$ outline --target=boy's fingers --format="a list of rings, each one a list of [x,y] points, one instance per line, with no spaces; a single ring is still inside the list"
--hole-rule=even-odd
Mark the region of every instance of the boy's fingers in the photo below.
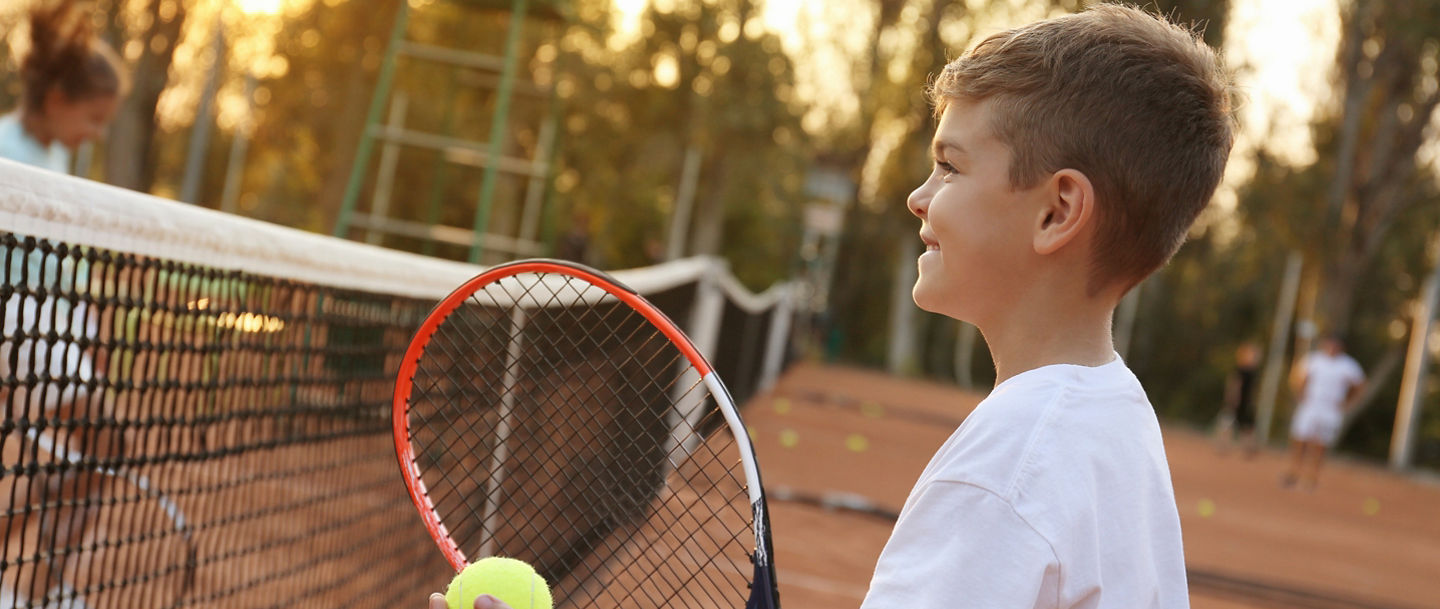
[[[490,595],[487,594],[478,596],[474,603],[474,609],[511,609],[507,604]],[[429,599],[427,609],[448,609],[447,601],[443,595],[439,593],[432,593]]]
[[[474,609],[511,609],[507,604],[488,594],[483,594],[476,598],[474,605]]]

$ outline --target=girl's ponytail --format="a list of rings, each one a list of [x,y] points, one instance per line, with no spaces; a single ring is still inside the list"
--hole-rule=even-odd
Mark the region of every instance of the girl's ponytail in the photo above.
[[[29,112],[43,113],[44,100],[49,91],[57,87],[71,101],[80,101],[95,97],[120,95],[125,86],[118,58],[109,45],[96,38],[88,14],[78,8],[75,0],[62,0],[47,7],[42,4],[33,9],[30,16],[30,31],[31,47],[21,63],[20,72],[24,88],[23,104]]]

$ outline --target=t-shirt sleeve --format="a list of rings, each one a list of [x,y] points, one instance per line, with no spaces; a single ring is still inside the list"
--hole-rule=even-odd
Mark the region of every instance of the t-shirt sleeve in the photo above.
[[[914,497],[897,523],[879,560],[862,609],[939,609],[1055,607],[1058,602],[1059,562],[1049,542],[1016,513],[1009,502],[982,487],[956,482],[933,482]]]
[[[1347,360],[1349,372],[1349,376],[1351,384],[1359,384],[1365,382],[1366,378],[1365,374],[1361,366],[1353,359]]]

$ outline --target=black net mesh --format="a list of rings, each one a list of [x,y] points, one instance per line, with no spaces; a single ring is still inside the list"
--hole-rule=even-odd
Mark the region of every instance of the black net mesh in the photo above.
[[[447,317],[428,344],[412,381],[410,429],[419,471],[438,515],[467,557],[502,555],[525,559],[553,584],[559,607],[743,607],[751,575],[752,517],[738,448],[714,400],[679,349],[639,313],[584,280],[556,274],[524,273],[489,284]]]
[[[343,607],[348,608],[414,606],[449,580],[451,571],[422,525],[397,473],[389,425],[394,375],[415,328],[435,302],[337,288],[102,249],[0,233],[0,308],[4,321],[0,353],[0,536],[0,607]],[[612,515],[544,563],[553,574],[599,569],[585,563],[586,549],[624,534],[645,535],[635,512],[666,474],[657,453],[658,431],[631,423],[621,426],[632,442],[617,457],[652,465],[631,471],[624,485],[595,483],[582,492],[523,486],[521,476],[509,477],[504,490],[567,501],[604,501]],[[693,284],[648,296],[677,319],[686,319],[695,290]],[[472,331],[479,341],[503,339],[510,320],[475,318]],[[525,374],[514,381],[535,391],[588,392],[585,385],[546,386],[543,378]],[[489,399],[471,385],[447,391],[482,403]],[[547,433],[519,423],[513,434],[532,437]],[[564,432],[591,435],[615,428],[597,425]],[[596,368],[591,379],[634,371]],[[553,506],[542,517],[566,518],[566,512]],[[499,539],[520,539],[525,531],[507,530]],[[543,439],[558,446],[569,436]]]
[[[430,302],[369,295],[22,237],[2,236],[4,340],[0,345],[0,397],[5,409],[0,438],[5,468],[0,483],[5,544],[0,560],[0,606],[123,607],[266,606],[324,599],[338,606],[386,606],[388,601],[406,602],[445,569],[414,520],[397,478],[386,433],[395,361]]]
[[[752,312],[726,300],[721,325],[725,330],[719,337],[715,355],[712,359],[712,364],[725,383],[737,403],[744,403],[759,390],[765,362],[763,357],[770,328],[772,310],[768,309],[760,312]]]

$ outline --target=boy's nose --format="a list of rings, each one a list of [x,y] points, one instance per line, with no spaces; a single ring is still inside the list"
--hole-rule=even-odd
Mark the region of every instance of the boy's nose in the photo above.
[[[912,214],[921,219],[925,219],[931,197],[930,193],[927,192],[924,184],[922,186],[912,191],[907,199],[907,207]]]

